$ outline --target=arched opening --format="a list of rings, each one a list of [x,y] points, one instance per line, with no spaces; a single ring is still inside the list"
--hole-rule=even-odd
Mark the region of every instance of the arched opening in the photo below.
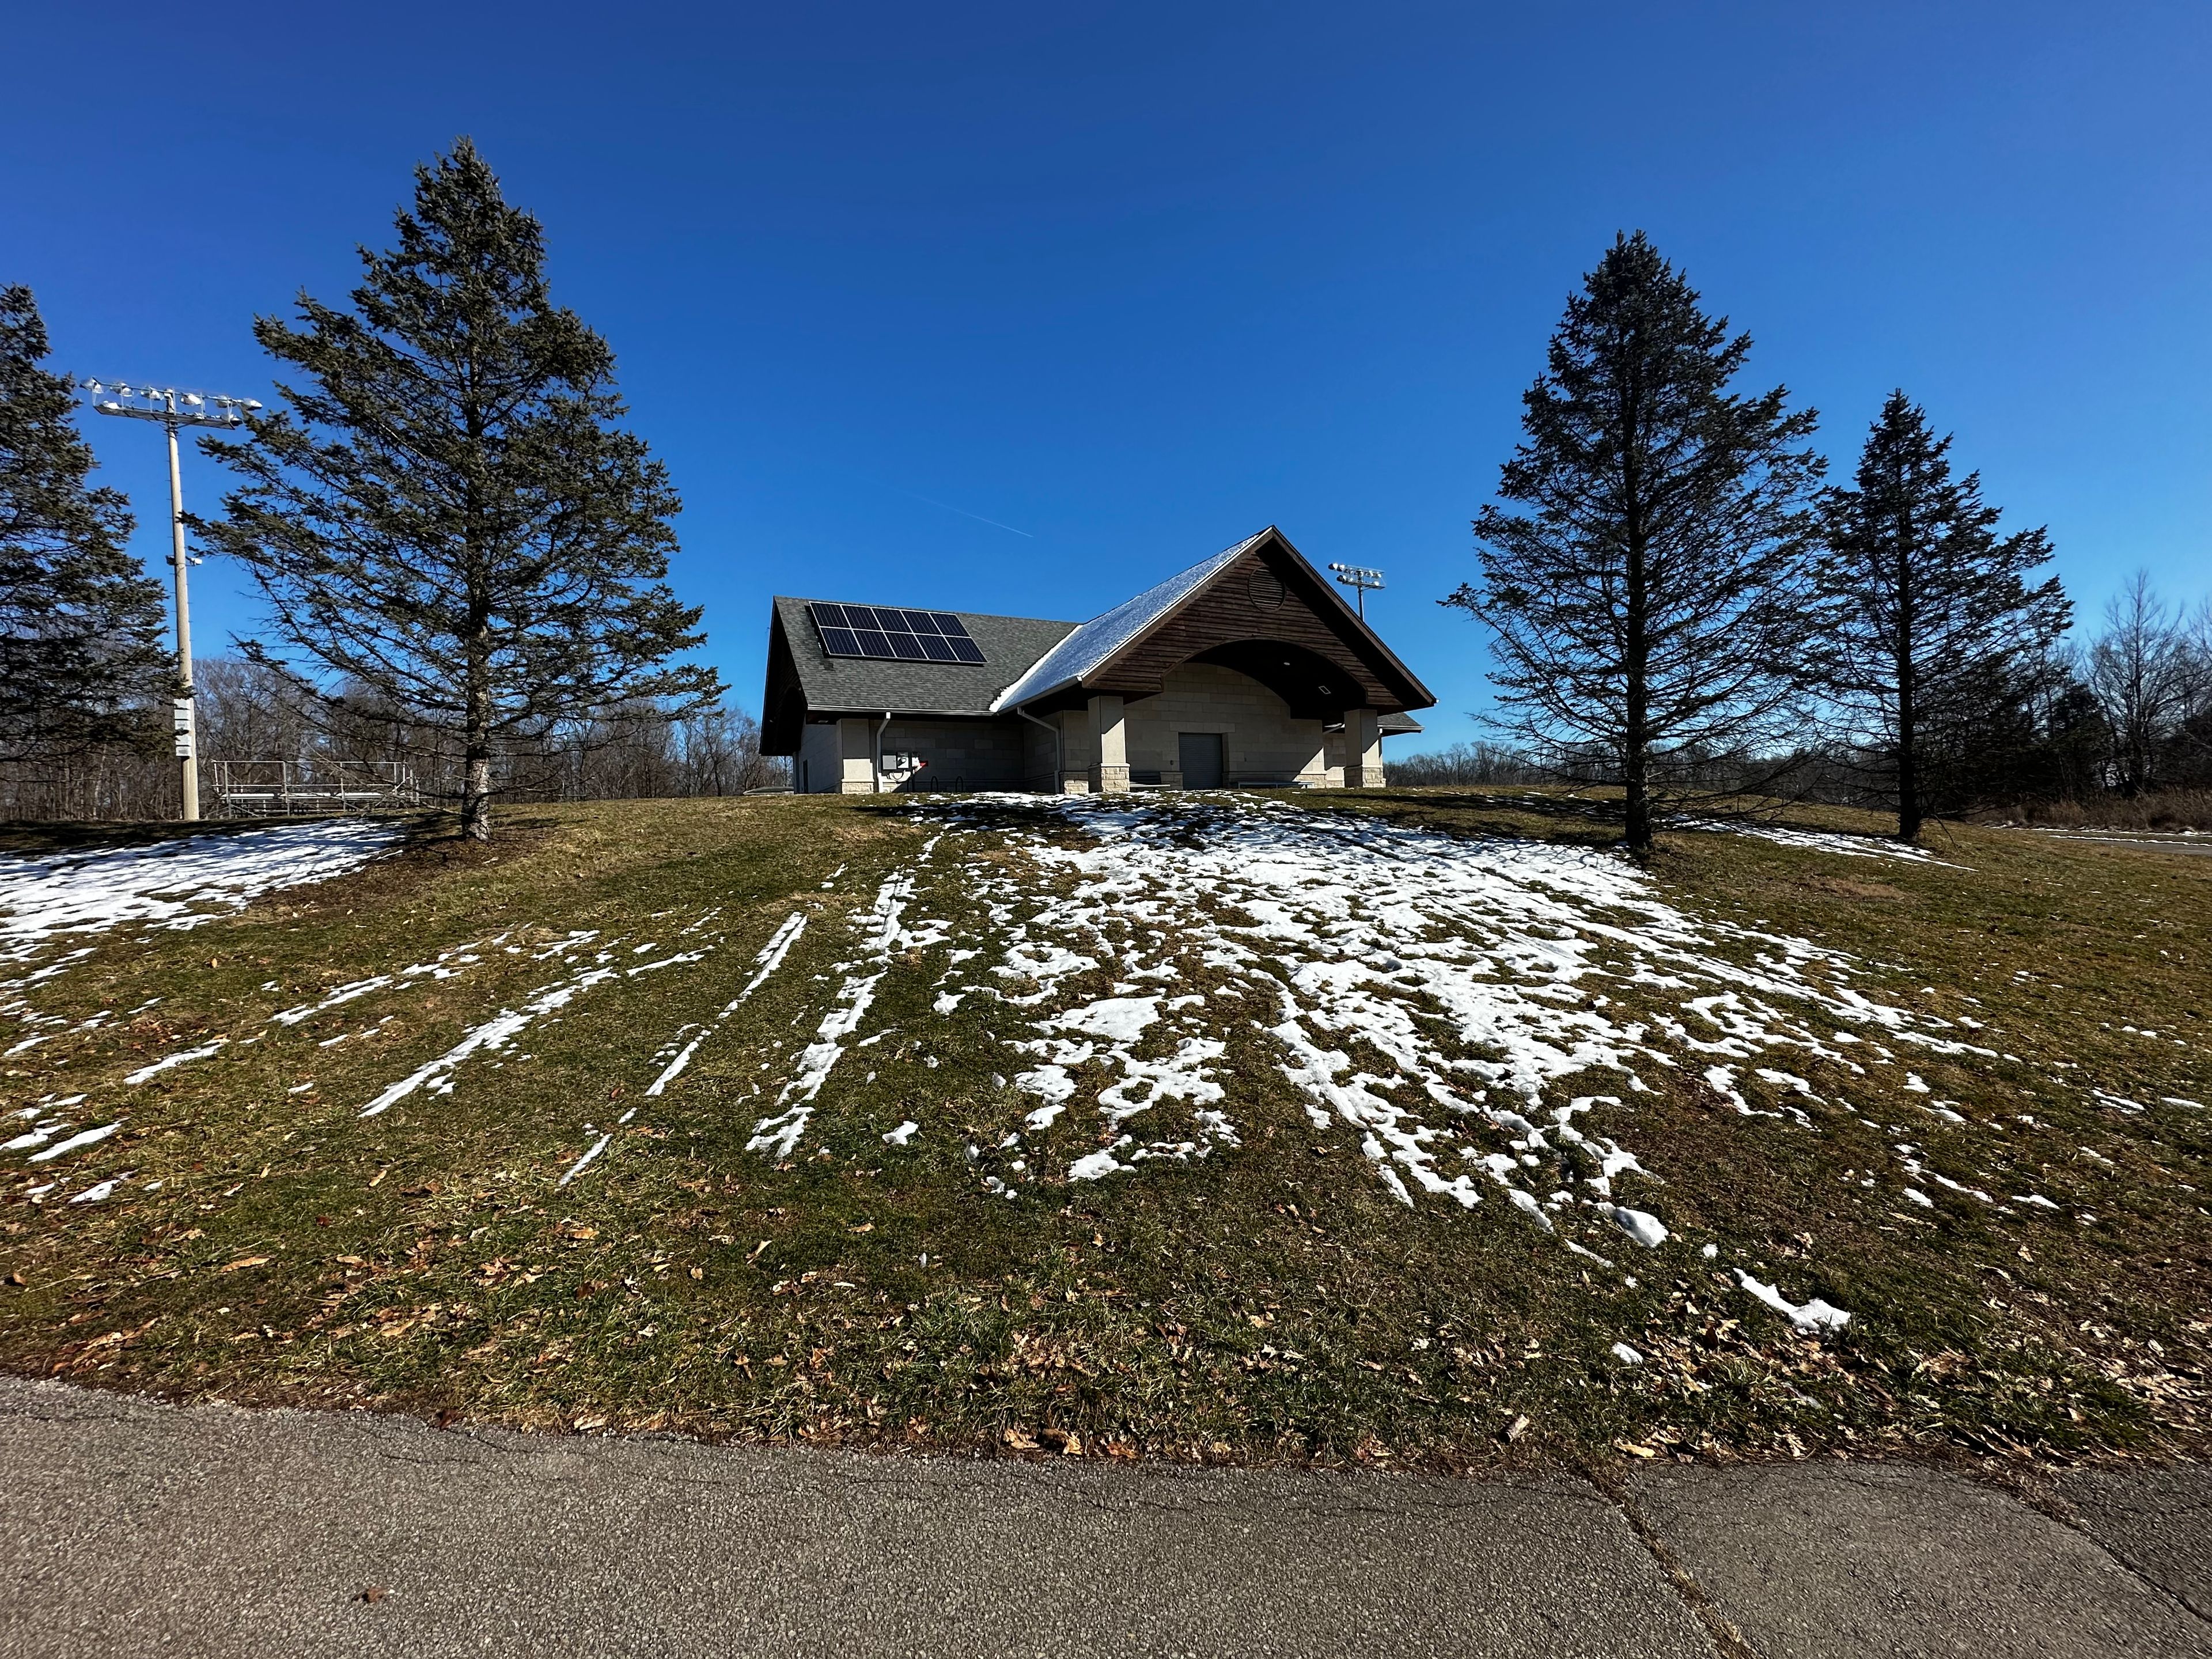
[[[1198,653],[1164,673],[1158,692],[1126,703],[1126,744],[1132,783],[1177,787],[1315,787],[1328,782],[1326,718],[1342,711],[1319,707],[1328,698],[1321,688],[1334,685],[1317,658],[1304,664],[1279,645],[1271,657],[1217,648]],[[1281,694],[1285,688],[1299,700],[1297,704]],[[1267,670],[1265,678],[1247,665]]]
[[[1339,719],[1347,707],[1358,706],[1365,698],[1347,671],[1310,648],[1285,641],[1248,640],[1212,647],[1188,659],[1228,668],[1259,682],[1281,699],[1294,720],[1332,722]]]

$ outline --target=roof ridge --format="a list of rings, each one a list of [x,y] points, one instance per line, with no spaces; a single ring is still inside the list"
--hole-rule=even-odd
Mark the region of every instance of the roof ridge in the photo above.
[[[1207,579],[1278,529],[1271,524],[1236,544],[1174,574],[1078,626],[999,694],[991,705],[992,713],[999,713],[1079,681],[1119,650],[1160,614],[1201,586]]]
[[[937,612],[953,615],[981,617],[1007,621],[1046,623],[1056,626],[1073,628],[1081,625],[1066,619],[967,610],[954,605],[895,604],[877,600],[860,601],[825,599],[816,596],[778,593],[771,596],[771,605],[787,603],[804,605],[817,604],[860,605],[872,608]]]

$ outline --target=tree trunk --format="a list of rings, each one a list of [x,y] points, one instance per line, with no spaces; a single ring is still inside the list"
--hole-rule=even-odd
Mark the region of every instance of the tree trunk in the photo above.
[[[1898,729],[1897,769],[1899,803],[1899,838],[1905,842],[1916,842],[1922,828],[1922,799],[1917,763],[1917,693],[1910,562],[1911,532],[1908,520],[1900,524],[1897,558],[1896,668],[1898,690]]]
[[[488,842],[491,834],[490,804],[492,786],[490,760],[491,699],[488,662],[482,650],[472,647],[466,669],[465,749],[461,819],[461,833],[465,838]]]
[[[1646,619],[1641,556],[1631,552],[1628,611],[1626,702],[1622,765],[1626,799],[1626,841],[1630,852],[1640,858],[1649,853],[1654,842],[1649,790],[1648,647],[1644,636]]]
[[[1626,799],[1626,844],[1632,855],[1643,860],[1653,847],[1653,832],[1649,792],[1650,729],[1649,639],[1650,602],[1645,523],[1641,510],[1638,442],[1640,425],[1640,401],[1632,373],[1623,420],[1623,498],[1626,559],[1624,651],[1625,701],[1621,758]]]

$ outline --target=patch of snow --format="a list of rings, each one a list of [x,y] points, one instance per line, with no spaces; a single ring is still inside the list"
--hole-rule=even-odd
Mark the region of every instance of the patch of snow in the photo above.
[[[1472,1208],[1487,1184],[1548,1231],[1576,1206],[1540,1202],[1522,1167],[1577,1181],[1608,1220],[1614,1180],[1647,1175],[1633,1152],[1586,1128],[1589,1114],[1627,1117],[1620,1101],[1648,1091],[1636,1068],[1703,1053],[1747,1060],[1778,1048],[1856,1072],[1837,1022],[1939,1043],[1935,1017],[1879,1004],[1854,989],[1855,958],[1809,941],[1689,915],[1657,898],[1646,878],[1618,856],[1576,847],[1452,837],[1262,803],[1184,798],[1133,805],[1074,798],[997,797],[921,809],[956,824],[988,812],[976,831],[1025,851],[1042,883],[998,860],[967,863],[972,897],[1005,941],[994,975],[1017,982],[1007,1003],[1039,1009],[1036,1064],[1017,1082],[1050,1105],[1073,1099],[1084,1066],[1103,1063],[1125,1073],[1099,1096],[1108,1133],[1161,1098],[1187,1097],[1231,1130],[1208,1072],[1227,1048],[1158,1051],[1156,999],[1127,994],[1139,978],[1173,979],[1201,968],[1231,977],[1224,995],[1262,994],[1279,1011],[1262,1024],[1316,1128],[1352,1127],[1386,1190],[1409,1203],[1418,1192]],[[1608,1068],[1620,1074],[1624,1092],[1578,1097],[1539,1133],[1524,1115],[1486,1103],[1500,1091],[1538,1109],[1555,1080]],[[1486,1121],[1512,1138],[1514,1157],[1464,1152],[1487,1181],[1437,1166],[1453,1136]],[[1679,999],[1686,1019],[1626,1020],[1607,1012],[1607,981]],[[1740,1066],[1701,1063],[1710,1082],[1741,1111],[1812,1125],[1798,1105],[1761,1113],[1736,1088]],[[1814,1106],[1825,1103],[1801,1070],[1753,1066],[1763,1081]],[[1085,1178],[1136,1164],[1148,1150],[1081,1157]],[[1061,1052],[1073,1033],[1107,1044],[1105,1054]],[[1067,995],[1091,973],[1115,994]]]
[[[122,1120],[99,1127],[85,1130],[31,1154],[29,1163],[42,1163],[97,1143],[115,1133],[122,1126]]]
[[[713,1022],[690,1039],[645,1090],[647,1097],[659,1096],[682,1073],[703,1042],[775,973],[805,927],[805,916],[801,913],[793,913],[782,921],[754,959],[755,972],[734,997],[719,1011]]]
[[[1115,1151],[1133,1144],[1133,1137],[1123,1136],[1113,1147],[1101,1149],[1076,1160],[1069,1165],[1069,1179],[1079,1181],[1100,1179],[1109,1174],[1128,1172],[1135,1166],[1120,1162],[1114,1156]]]
[[[882,1139],[888,1144],[902,1146],[908,1145],[920,1126],[915,1121],[907,1120],[882,1136]]]
[[[1615,1205],[1611,1211],[1611,1215],[1619,1226],[1639,1244],[1654,1249],[1663,1243],[1668,1236],[1668,1230],[1653,1216],[1646,1212]]]
[[[362,1118],[380,1115],[392,1106],[425,1088],[439,1092],[450,1092],[458,1070],[476,1054],[501,1052],[536,1020],[557,1011],[595,987],[617,977],[622,970],[605,963],[610,952],[601,951],[599,963],[567,979],[538,988],[518,1009],[505,1010],[467,1032],[458,1044],[382,1091],[360,1110]]]
[[[64,852],[30,857],[0,857],[0,961],[24,961],[56,935],[105,932],[127,921],[189,929],[237,910],[260,896],[349,872],[394,849],[402,837],[398,826],[376,819],[343,819],[292,823],[229,834],[188,835],[144,846]]]
[[[602,1133],[590,1148],[565,1171],[557,1182],[556,1187],[565,1187],[580,1175],[606,1150],[612,1139],[611,1133]]]
[[[441,952],[428,962],[412,964],[402,969],[337,986],[315,1002],[283,1010],[270,1016],[272,1022],[294,1026],[319,1013],[388,988],[428,980],[434,981],[453,979],[481,961],[478,945],[473,942]]]
[[[745,1148],[787,1159],[793,1154],[811,1118],[814,1102],[873,1001],[876,990],[896,952],[908,947],[901,919],[913,898],[916,872],[911,868],[893,872],[881,884],[871,908],[860,921],[862,934],[861,961],[849,969],[836,994],[836,1005],[818,1023],[815,1040],[799,1054],[797,1073],[785,1083],[776,1103],[778,1109],[759,1119]],[[921,855],[926,862],[934,839]]]
[[[1153,997],[1104,999],[1058,1015],[1041,1024],[1050,1027],[1068,1030],[1120,1042],[1133,1042],[1159,1018],[1159,999]]]
[[[125,1076],[123,1081],[127,1085],[140,1085],[175,1066],[211,1056],[228,1044],[228,1038],[217,1038],[204,1045],[165,1056]]]
[[[1840,1330],[1852,1316],[1817,1297],[1801,1305],[1790,1303],[1773,1285],[1763,1283],[1741,1268],[1735,1270],[1740,1287],[1789,1320],[1801,1333],[1814,1334],[1825,1330]]]
[[[1261,538],[1263,531],[1171,577],[1073,629],[994,699],[990,708],[994,714],[1022,704],[1081,679]],[[1131,817],[1101,814],[1108,834],[1128,826]]]
[[[1861,858],[1887,859],[1905,862],[1955,867],[1917,847],[1892,840],[1835,832],[1813,831],[1754,823],[1735,823],[1685,818],[1671,821],[1668,829],[1724,833],[1751,836],[1790,848]]]

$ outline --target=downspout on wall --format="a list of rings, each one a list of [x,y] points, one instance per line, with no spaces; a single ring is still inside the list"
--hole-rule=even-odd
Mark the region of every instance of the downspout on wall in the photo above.
[[[1030,714],[1025,707],[1016,706],[1013,711],[1021,717],[1050,733],[1054,743],[1054,769],[1050,793],[1062,793],[1065,788],[1064,736],[1057,722],[1048,723]]]
[[[883,737],[892,714],[890,711],[885,711],[875,726],[872,744],[872,793],[883,793]]]

